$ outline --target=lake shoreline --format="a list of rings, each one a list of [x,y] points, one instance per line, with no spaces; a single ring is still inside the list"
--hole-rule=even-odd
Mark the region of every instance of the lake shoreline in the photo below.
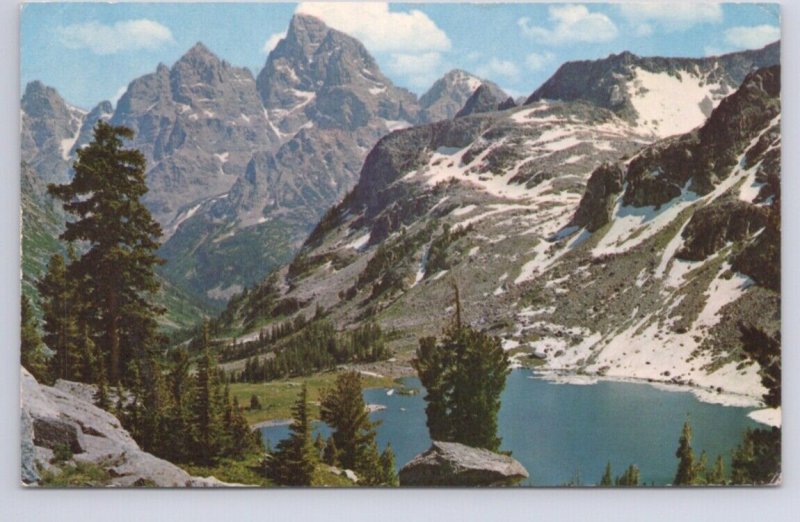
[[[603,375],[587,373],[580,373],[568,370],[552,370],[545,368],[537,368],[532,370],[533,374],[540,378],[559,384],[591,385],[601,381],[646,384],[666,391],[689,392],[693,394],[702,402],[726,406],[758,408],[763,406],[763,402],[758,398],[751,395],[735,393],[695,384],[684,383],[640,377],[619,375]]]

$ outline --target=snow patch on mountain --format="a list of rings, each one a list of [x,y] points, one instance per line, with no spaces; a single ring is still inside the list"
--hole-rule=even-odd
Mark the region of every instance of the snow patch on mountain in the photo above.
[[[633,67],[634,80],[626,84],[631,102],[638,115],[637,123],[643,127],[652,129],[657,136],[666,137],[687,132],[703,124],[711,109],[717,106],[723,97],[719,94],[723,87],[718,83],[712,83],[705,77],[700,77],[688,71],[682,71],[674,75],[665,72],[654,73],[639,67]]]

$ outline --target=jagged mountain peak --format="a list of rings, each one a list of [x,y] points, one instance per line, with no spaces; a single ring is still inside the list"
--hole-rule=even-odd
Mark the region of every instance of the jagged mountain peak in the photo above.
[[[286,39],[284,39],[285,45],[291,45],[298,46],[308,56],[312,55],[316,49],[326,36],[330,29],[323,21],[316,17],[310,15],[297,13],[293,16],[288,27]]]
[[[69,106],[60,94],[55,88],[46,85],[40,81],[37,80],[27,83],[21,102],[21,108],[30,116],[35,117],[51,115],[55,112],[67,113],[70,109],[81,111],[79,109]]]
[[[503,110],[515,107],[516,105],[513,100],[506,93],[490,82],[482,84],[477,88],[461,110],[455,116],[456,118],[483,112],[489,112],[497,110]]]
[[[228,63],[223,61],[203,44],[199,42],[191,48],[174,64],[170,70],[171,77],[179,76],[177,82],[185,82],[190,81],[193,83],[202,82],[211,84],[215,84],[225,80],[223,70],[237,69],[231,67]],[[188,75],[191,79],[180,78]]]
[[[47,86],[42,82],[38,80],[33,80],[26,85],[25,91],[23,95],[23,100],[30,97],[43,94],[49,91],[55,92],[54,88]]]
[[[33,81],[27,85],[21,101],[22,116],[21,120],[21,150],[23,160],[28,162],[39,177],[46,182],[62,182],[67,180],[69,153],[77,138],[79,130],[87,112],[68,104],[55,88],[46,85],[39,81]]]
[[[461,69],[452,69],[434,83],[429,90],[422,95],[419,100],[421,108],[420,121],[425,122],[433,122],[453,118],[463,108],[470,98],[481,85],[485,85],[494,93],[502,93],[502,89],[492,82],[484,80],[477,76]],[[508,96],[503,93],[503,99]]]
[[[256,81],[262,101],[271,119],[284,137],[290,137],[313,121],[325,128],[337,128],[351,130],[373,124],[377,118],[385,120],[385,124],[380,123],[382,131],[398,126],[406,126],[416,121],[417,105],[415,96],[403,89],[397,88],[381,71],[377,63],[361,42],[351,36],[329,27],[322,21],[312,16],[298,14],[292,19],[287,35],[268,56],[267,61]]]

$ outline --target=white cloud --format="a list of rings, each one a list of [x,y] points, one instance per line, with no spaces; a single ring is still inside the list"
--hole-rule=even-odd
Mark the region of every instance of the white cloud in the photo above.
[[[480,66],[476,70],[476,72],[480,77],[495,81],[501,78],[513,81],[518,80],[520,73],[520,69],[514,62],[507,60],[503,60],[496,58],[492,58],[489,62]]]
[[[751,49],[760,48],[779,39],[780,37],[780,28],[775,26],[765,25],[747,27],[743,26],[733,27],[725,31],[725,41],[731,45],[741,49]]]
[[[389,10],[389,3],[300,3],[296,12],[315,16],[324,21],[327,25],[357,38],[372,52],[395,52],[407,54],[413,52],[436,51],[445,51],[451,48],[450,40],[444,31],[424,13],[415,9],[402,12]]]
[[[277,45],[280,41],[286,37],[286,32],[274,33],[268,38],[262,48],[262,52],[266,54],[270,53]]]
[[[706,3],[700,2],[690,3],[652,2],[650,3],[630,3],[620,4],[618,8],[625,19],[635,26],[636,33],[640,36],[649,36],[653,31],[653,26],[657,26],[668,32],[685,30],[702,23],[719,23],[724,19],[721,4]]]
[[[114,54],[121,51],[140,50],[152,50],[174,41],[172,34],[169,28],[155,21],[146,19],[119,21],[111,25],[106,25],[95,21],[58,27],[56,33],[61,43],[69,49],[87,49],[96,54],[103,55]]]
[[[550,52],[536,53],[535,52],[527,55],[526,60],[526,65],[530,70],[534,71],[538,71],[544,68],[554,62],[555,58],[554,54]]]
[[[517,22],[523,34],[545,44],[557,45],[582,42],[583,43],[603,42],[613,40],[619,34],[616,26],[605,14],[589,11],[585,5],[564,5],[548,7],[549,20],[552,24],[552,28],[531,25],[531,19],[526,17],[520,18]]]
[[[393,73],[408,79],[410,85],[416,88],[428,88],[443,72],[444,66],[440,52],[427,52],[418,54],[393,53],[390,57],[388,64],[388,69]]]

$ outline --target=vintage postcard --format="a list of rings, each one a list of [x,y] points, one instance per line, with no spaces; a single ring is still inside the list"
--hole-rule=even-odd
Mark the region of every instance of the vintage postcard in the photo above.
[[[772,485],[781,484],[781,84],[779,4],[657,3],[642,4],[30,3],[21,8],[21,482],[36,487],[399,487],[528,486],[616,487]]]

